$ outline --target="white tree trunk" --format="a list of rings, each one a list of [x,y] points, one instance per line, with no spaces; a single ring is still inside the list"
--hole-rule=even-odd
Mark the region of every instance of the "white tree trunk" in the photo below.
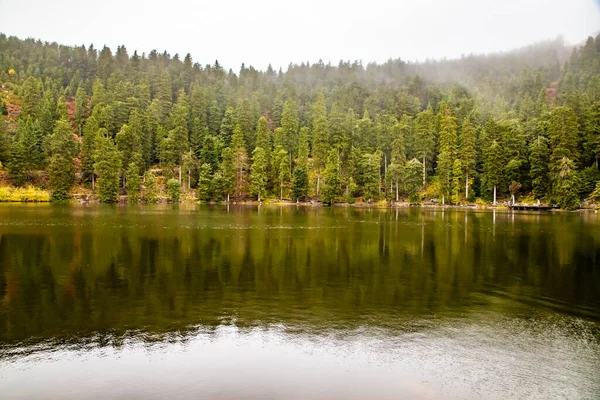
[[[497,204],[496,199],[496,185],[494,185],[493,203],[495,205]]]
[[[320,171],[318,171],[317,175],[317,179],[316,196],[318,200],[319,197],[319,193],[320,177]]]
[[[465,198],[468,202],[469,192],[469,185],[468,172],[466,175],[465,192],[466,197]]]
[[[423,188],[425,188],[426,184],[426,158],[424,154],[423,159]]]

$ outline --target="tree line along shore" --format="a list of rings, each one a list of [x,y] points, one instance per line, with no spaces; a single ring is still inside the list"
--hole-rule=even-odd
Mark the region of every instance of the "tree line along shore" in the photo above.
[[[160,201],[207,202],[311,202],[315,204],[438,204],[449,205],[526,203],[555,205],[565,209],[593,207],[600,197],[600,35],[572,48],[557,39],[506,53],[418,63],[392,59],[383,64],[354,62],[289,64],[287,68],[259,70],[243,64],[237,72],[223,68],[218,62],[202,65],[185,56],[156,52],[130,54],[124,45],[115,49],[63,45],[0,35],[0,201],[98,201],[108,203],[122,201],[151,203]]]

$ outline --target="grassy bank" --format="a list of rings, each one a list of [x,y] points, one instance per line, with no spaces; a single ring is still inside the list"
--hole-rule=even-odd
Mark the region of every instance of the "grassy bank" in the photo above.
[[[10,187],[6,186],[7,187],[0,187],[0,202],[50,202],[50,192],[47,190],[37,188],[32,186],[21,188]]]

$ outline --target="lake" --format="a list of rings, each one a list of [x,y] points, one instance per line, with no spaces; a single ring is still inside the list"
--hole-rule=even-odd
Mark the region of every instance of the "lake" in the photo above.
[[[4,399],[56,398],[67,399],[102,398],[286,399],[511,398],[550,398],[591,399],[600,396],[600,213],[550,213],[412,208],[392,209],[351,208],[196,206],[77,206],[0,204],[0,396]]]

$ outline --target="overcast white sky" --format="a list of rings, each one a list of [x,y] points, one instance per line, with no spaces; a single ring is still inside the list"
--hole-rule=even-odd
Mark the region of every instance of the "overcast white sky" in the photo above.
[[[431,58],[452,58],[471,53],[484,53],[507,50],[562,35],[567,43],[578,43],[600,30],[600,0],[387,0],[338,1],[318,0],[290,1],[280,0],[212,1],[166,0],[159,1],[93,0],[0,0],[0,32],[22,38],[31,37],[70,45],[93,44],[99,49],[105,44],[115,50],[117,45],[124,44],[130,53],[168,50],[171,55],[191,53],[194,60],[204,65],[218,59],[223,66],[237,71],[242,62],[263,70],[270,63],[276,68],[294,62],[325,60],[336,64],[340,59],[384,62],[389,58],[420,60]]]

